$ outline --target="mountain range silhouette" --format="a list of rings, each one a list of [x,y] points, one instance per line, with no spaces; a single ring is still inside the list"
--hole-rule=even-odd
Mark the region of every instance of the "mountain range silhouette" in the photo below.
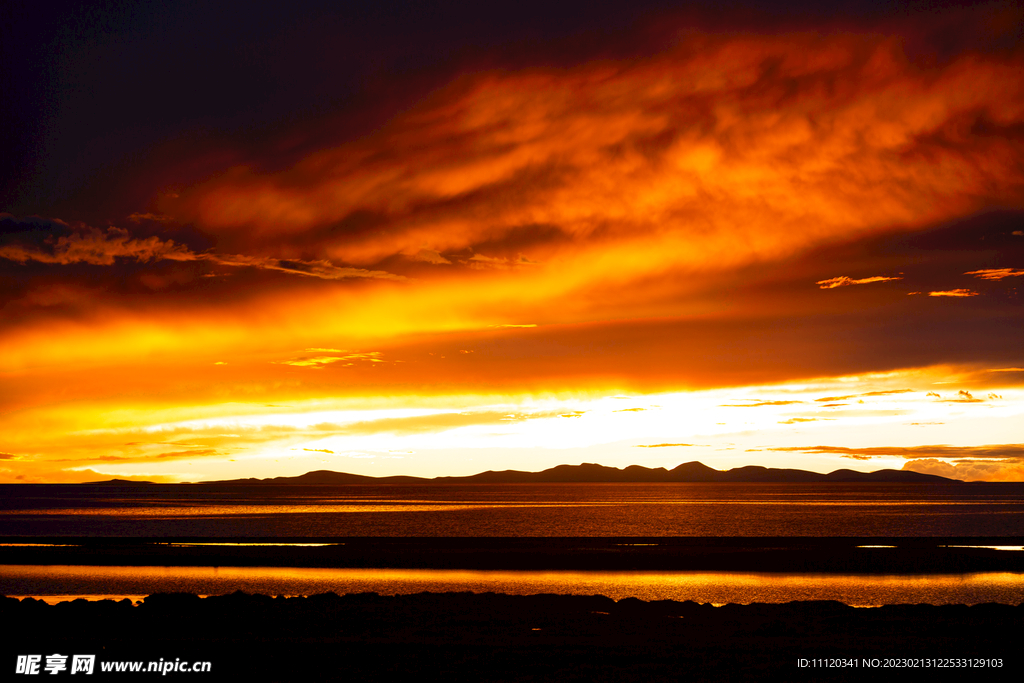
[[[260,479],[254,478],[202,482],[209,484],[243,484],[247,485],[300,484],[329,485],[358,484],[451,484],[474,483],[690,483],[709,482],[732,483],[885,483],[960,483],[960,480],[909,471],[888,469],[867,473],[841,469],[825,474],[795,469],[768,468],[754,465],[725,470],[716,470],[694,460],[671,469],[631,465],[621,469],[590,463],[575,465],[561,465],[538,472],[530,472],[514,470],[489,471],[467,476],[452,476],[428,478],[401,475],[377,477],[325,470],[312,471],[298,476]]]

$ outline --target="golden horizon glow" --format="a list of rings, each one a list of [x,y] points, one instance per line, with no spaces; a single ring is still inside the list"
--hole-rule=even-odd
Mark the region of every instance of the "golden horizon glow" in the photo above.
[[[983,385],[986,372],[957,376],[951,367],[856,377],[823,378],[802,383],[650,394],[502,395],[326,399],[292,401],[290,406],[239,403],[157,409],[151,406],[83,414],[81,407],[39,411],[30,422],[61,425],[51,439],[30,430],[12,430],[9,443],[35,446],[31,459],[14,456],[2,464],[7,472],[20,465],[23,480],[95,481],[103,476],[168,481],[192,481],[248,477],[292,476],[319,468],[371,475],[460,476],[492,469],[538,470],[556,465],[595,461],[616,468],[634,464],[667,468],[696,459],[719,470],[764,461],[764,455],[786,454],[785,466],[825,472],[837,469],[909,469],[963,479],[1018,480],[1024,477],[1024,447],[1015,426],[1024,412],[1024,392],[1018,386]],[[974,391],[944,387],[941,378],[953,377],[955,387],[972,386]],[[921,433],[928,433],[931,445],[921,445]]]

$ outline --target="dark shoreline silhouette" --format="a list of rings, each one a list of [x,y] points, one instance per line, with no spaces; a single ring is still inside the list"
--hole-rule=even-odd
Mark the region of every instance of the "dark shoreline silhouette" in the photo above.
[[[0,619],[18,627],[4,640],[5,666],[13,666],[16,654],[96,654],[98,660],[158,660],[211,661],[212,669],[202,680],[626,681],[733,680],[862,680],[898,659],[908,668],[958,670],[970,668],[987,679],[1010,680],[1021,671],[1018,637],[1024,628],[1024,605],[902,605],[857,609],[833,601],[715,606],[691,602],[620,600],[599,596],[473,594],[457,593],[384,596],[373,593],[286,598],[236,593],[203,599],[191,594],[154,594],[135,607],[130,601],[70,602],[53,606],[31,599],[0,598]]]

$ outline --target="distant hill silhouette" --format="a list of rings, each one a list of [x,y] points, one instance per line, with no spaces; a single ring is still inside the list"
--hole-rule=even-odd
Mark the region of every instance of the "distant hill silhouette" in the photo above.
[[[723,471],[714,469],[695,461],[682,464],[670,470],[632,465],[622,469],[587,463],[579,465],[561,465],[538,472],[511,470],[484,472],[470,476],[425,478],[409,476],[376,477],[323,470],[313,471],[299,476],[262,479],[250,478],[202,483],[253,485],[296,484],[331,485],[358,484],[398,484],[525,483],[687,483],[710,482],[737,483],[825,483],[830,482],[959,483],[959,480],[908,471],[887,469],[866,473],[843,469],[826,474],[794,469],[783,469],[748,466]]]

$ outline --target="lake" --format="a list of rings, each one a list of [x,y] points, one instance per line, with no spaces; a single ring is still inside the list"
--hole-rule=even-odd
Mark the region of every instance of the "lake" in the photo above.
[[[488,538],[671,538],[1002,537],[1024,537],[1024,484],[704,484],[546,484],[406,486],[28,485],[0,487],[0,535],[10,540],[55,537],[111,539],[318,539],[362,537]],[[57,600],[62,596],[141,597],[159,591],[185,591],[206,595],[243,591],[286,596],[371,591],[387,594],[444,591],[601,594],[616,598],[690,600],[712,604],[834,599],[851,605],[1024,602],[1024,575],[1013,571],[884,573],[761,571],[687,571],[478,571],[410,568],[117,566],[116,558],[105,567],[8,564],[0,569],[0,593]]]
[[[0,536],[185,537],[342,537],[346,536],[519,537],[812,536],[877,536],[902,537],[1013,536],[1024,535],[1024,484],[735,484],[703,483],[695,484],[549,484],[400,486],[48,485],[0,485]]]

